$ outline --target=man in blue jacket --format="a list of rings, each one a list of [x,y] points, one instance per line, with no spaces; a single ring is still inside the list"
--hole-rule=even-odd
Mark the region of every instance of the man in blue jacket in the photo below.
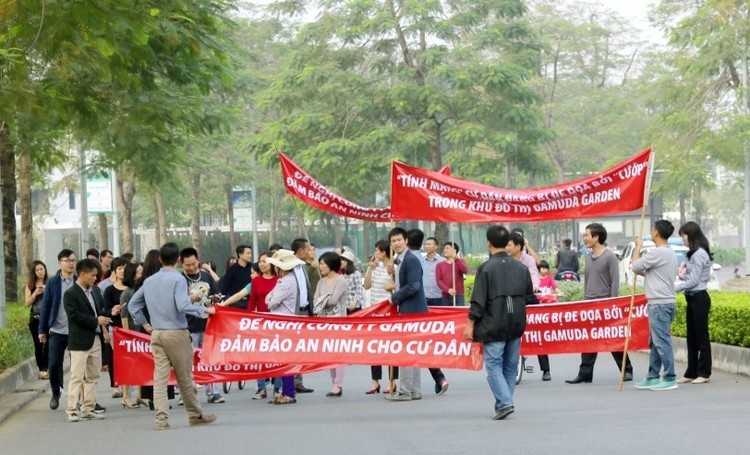
[[[63,304],[63,294],[74,286],[76,279],[74,272],[76,267],[76,258],[74,252],[69,249],[62,249],[58,255],[60,271],[48,281],[44,291],[40,312],[40,319],[38,336],[41,343],[49,342],[48,349],[49,360],[48,369],[52,396],[50,402],[50,409],[55,410],[59,407],[59,401],[63,380],[63,365],[65,350],[67,349],[69,328],[67,316]]]
[[[416,314],[428,312],[422,279],[423,271],[420,260],[407,247],[407,233],[403,228],[397,227],[388,232],[390,243],[395,255],[394,263],[397,268],[395,275],[396,290],[392,296],[391,303],[397,306],[400,314]],[[409,401],[421,399],[420,386],[420,369],[411,367],[402,367],[400,371],[400,389],[398,394],[386,395],[386,399],[390,401]]]

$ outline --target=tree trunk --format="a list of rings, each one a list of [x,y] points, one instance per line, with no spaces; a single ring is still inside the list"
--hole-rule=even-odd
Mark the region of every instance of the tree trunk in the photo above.
[[[200,226],[200,190],[201,176],[200,172],[194,172],[191,177],[191,197],[192,201],[191,206],[191,210],[192,214],[191,219],[191,239],[193,247],[198,251],[200,256],[201,249]]]
[[[22,153],[20,163],[20,174],[19,179],[21,214],[21,250],[23,282],[28,282],[28,266],[34,258],[33,245],[33,226],[32,205],[31,182],[31,157],[29,153]]]
[[[155,192],[156,227],[156,238],[158,246],[164,245],[167,241],[167,236],[166,232],[167,230],[166,213],[164,203],[163,194],[161,190],[157,188]]]
[[[18,264],[17,259],[17,247],[15,209],[15,202],[17,198],[15,175],[15,153],[10,140],[9,127],[4,122],[0,122],[0,185],[2,185],[2,213],[5,275],[4,282],[6,303],[18,301],[17,273]]]
[[[235,251],[237,244],[237,239],[235,231],[234,218],[233,191],[231,186],[225,189],[226,194],[227,204],[227,220],[229,229],[230,245],[231,251]],[[255,194],[252,195],[255,197]]]
[[[686,222],[686,195],[682,192],[679,197],[679,202],[680,222],[680,226],[683,226]]]
[[[109,249],[108,242],[108,221],[105,213],[98,213],[97,216],[99,235],[100,242],[99,240],[98,248],[100,251],[104,249]]]
[[[336,247],[343,247],[343,239],[341,221],[339,215],[333,215],[333,219],[334,245]]]
[[[135,193],[135,181],[133,176],[126,176],[121,169],[116,175],[116,190],[120,216],[121,220],[122,242],[122,247],[121,251],[132,253],[134,249],[132,218],[132,203]]]
[[[278,224],[276,196],[274,190],[274,195],[272,198],[272,202],[270,215],[269,226],[269,246],[277,242],[277,233],[278,229],[277,222]]]
[[[374,250],[374,242],[371,242],[370,236],[371,232],[371,222],[362,222],[363,236],[363,246],[359,249],[363,251],[358,252],[365,255],[365,257],[369,257],[370,252]]]

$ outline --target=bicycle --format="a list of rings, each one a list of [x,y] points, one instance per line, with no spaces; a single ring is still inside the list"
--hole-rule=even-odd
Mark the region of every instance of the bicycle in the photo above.
[[[232,387],[232,382],[227,382],[223,383],[222,387],[224,394],[229,394],[230,391]],[[242,380],[237,382],[237,386],[239,390],[243,390],[245,386],[246,380]]]
[[[515,383],[517,386],[521,382],[524,372],[529,373],[534,373],[534,367],[530,365],[526,365],[526,361],[527,357],[522,355],[521,355],[519,360],[516,377]]]

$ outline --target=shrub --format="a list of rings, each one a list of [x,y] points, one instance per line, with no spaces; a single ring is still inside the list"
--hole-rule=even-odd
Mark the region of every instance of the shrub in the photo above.
[[[709,328],[710,338],[712,342],[743,347],[750,347],[750,294],[742,292],[711,292],[711,310],[709,316]],[[686,301],[683,294],[679,294],[677,298],[677,308],[675,321],[672,327],[673,336],[686,337]]]
[[[0,329],[0,372],[21,362],[34,354],[34,347],[28,327],[29,315],[29,309],[18,303],[9,303],[6,307],[7,313],[8,327]]]
[[[745,250],[742,248],[715,247],[713,250],[714,256],[714,262],[723,266],[732,265],[737,265],[743,262],[745,258]]]
[[[470,303],[474,285],[475,279],[475,275],[466,275],[464,281],[465,294],[464,292],[465,304],[468,306]]]

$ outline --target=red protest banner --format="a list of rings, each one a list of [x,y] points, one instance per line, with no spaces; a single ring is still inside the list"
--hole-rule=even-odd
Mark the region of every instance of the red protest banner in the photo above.
[[[527,325],[522,340],[522,355],[528,355],[623,351],[627,331],[627,325],[631,296],[607,299],[531,306],[527,307]],[[648,349],[649,329],[646,296],[638,293],[635,298],[631,323],[629,350],[637,350]]]
[[[315,318],[246,312],[218,308],[216,314],[209,319],[204,341],[203,362],[207,365],[273,361],[294,364],[304,364],[310,362],[371,365],[384,364],[414,367],[438,367],[477,370],[482,367],[481,344],[463,341],[463,332],[467,319],[465,313],[453,312],[385,317],[359,317],[355,314],[345,318]]]
[[[394,220],[410,219],[442,222],[487,223],[506,221],[525,222],[597,217],[640,209],[644,204],[651,173],[652,150],[649,148],[606,171],[575,181],[539,189],[513,190],[492,187],[463,180],[397,162],[392,163],[391,200],[391,211]]]
[[[326,212],[346,217],[368,221],[389,221],[391,217],[391,207],[379,208],[369,208],[360,206],[337,194],[328,189],[296,164],[288,156],[280,152],[279,156],[284,182],[285,189],[287,193],[302,200],[305,204]],[[451,169],[447,164],[437,172],[443,175],[450,175]]]
[[[154,362],[150,344],[150,336],[148,335],[119,328],[114,328],[113,345],[115,368],[115,384],[120,385],[153,385],[153,376]],[[193,362],[193,372],[196,384],[206,384],[220,382],[232,382],[307,373],[329,368],[336,365],[327,364],[288,365],[269,363],[222,365],[208,366],[200,363],[201,357],[201,349],[194,349]],[[176,384],[173,371],[170,378],[170,384]]]

